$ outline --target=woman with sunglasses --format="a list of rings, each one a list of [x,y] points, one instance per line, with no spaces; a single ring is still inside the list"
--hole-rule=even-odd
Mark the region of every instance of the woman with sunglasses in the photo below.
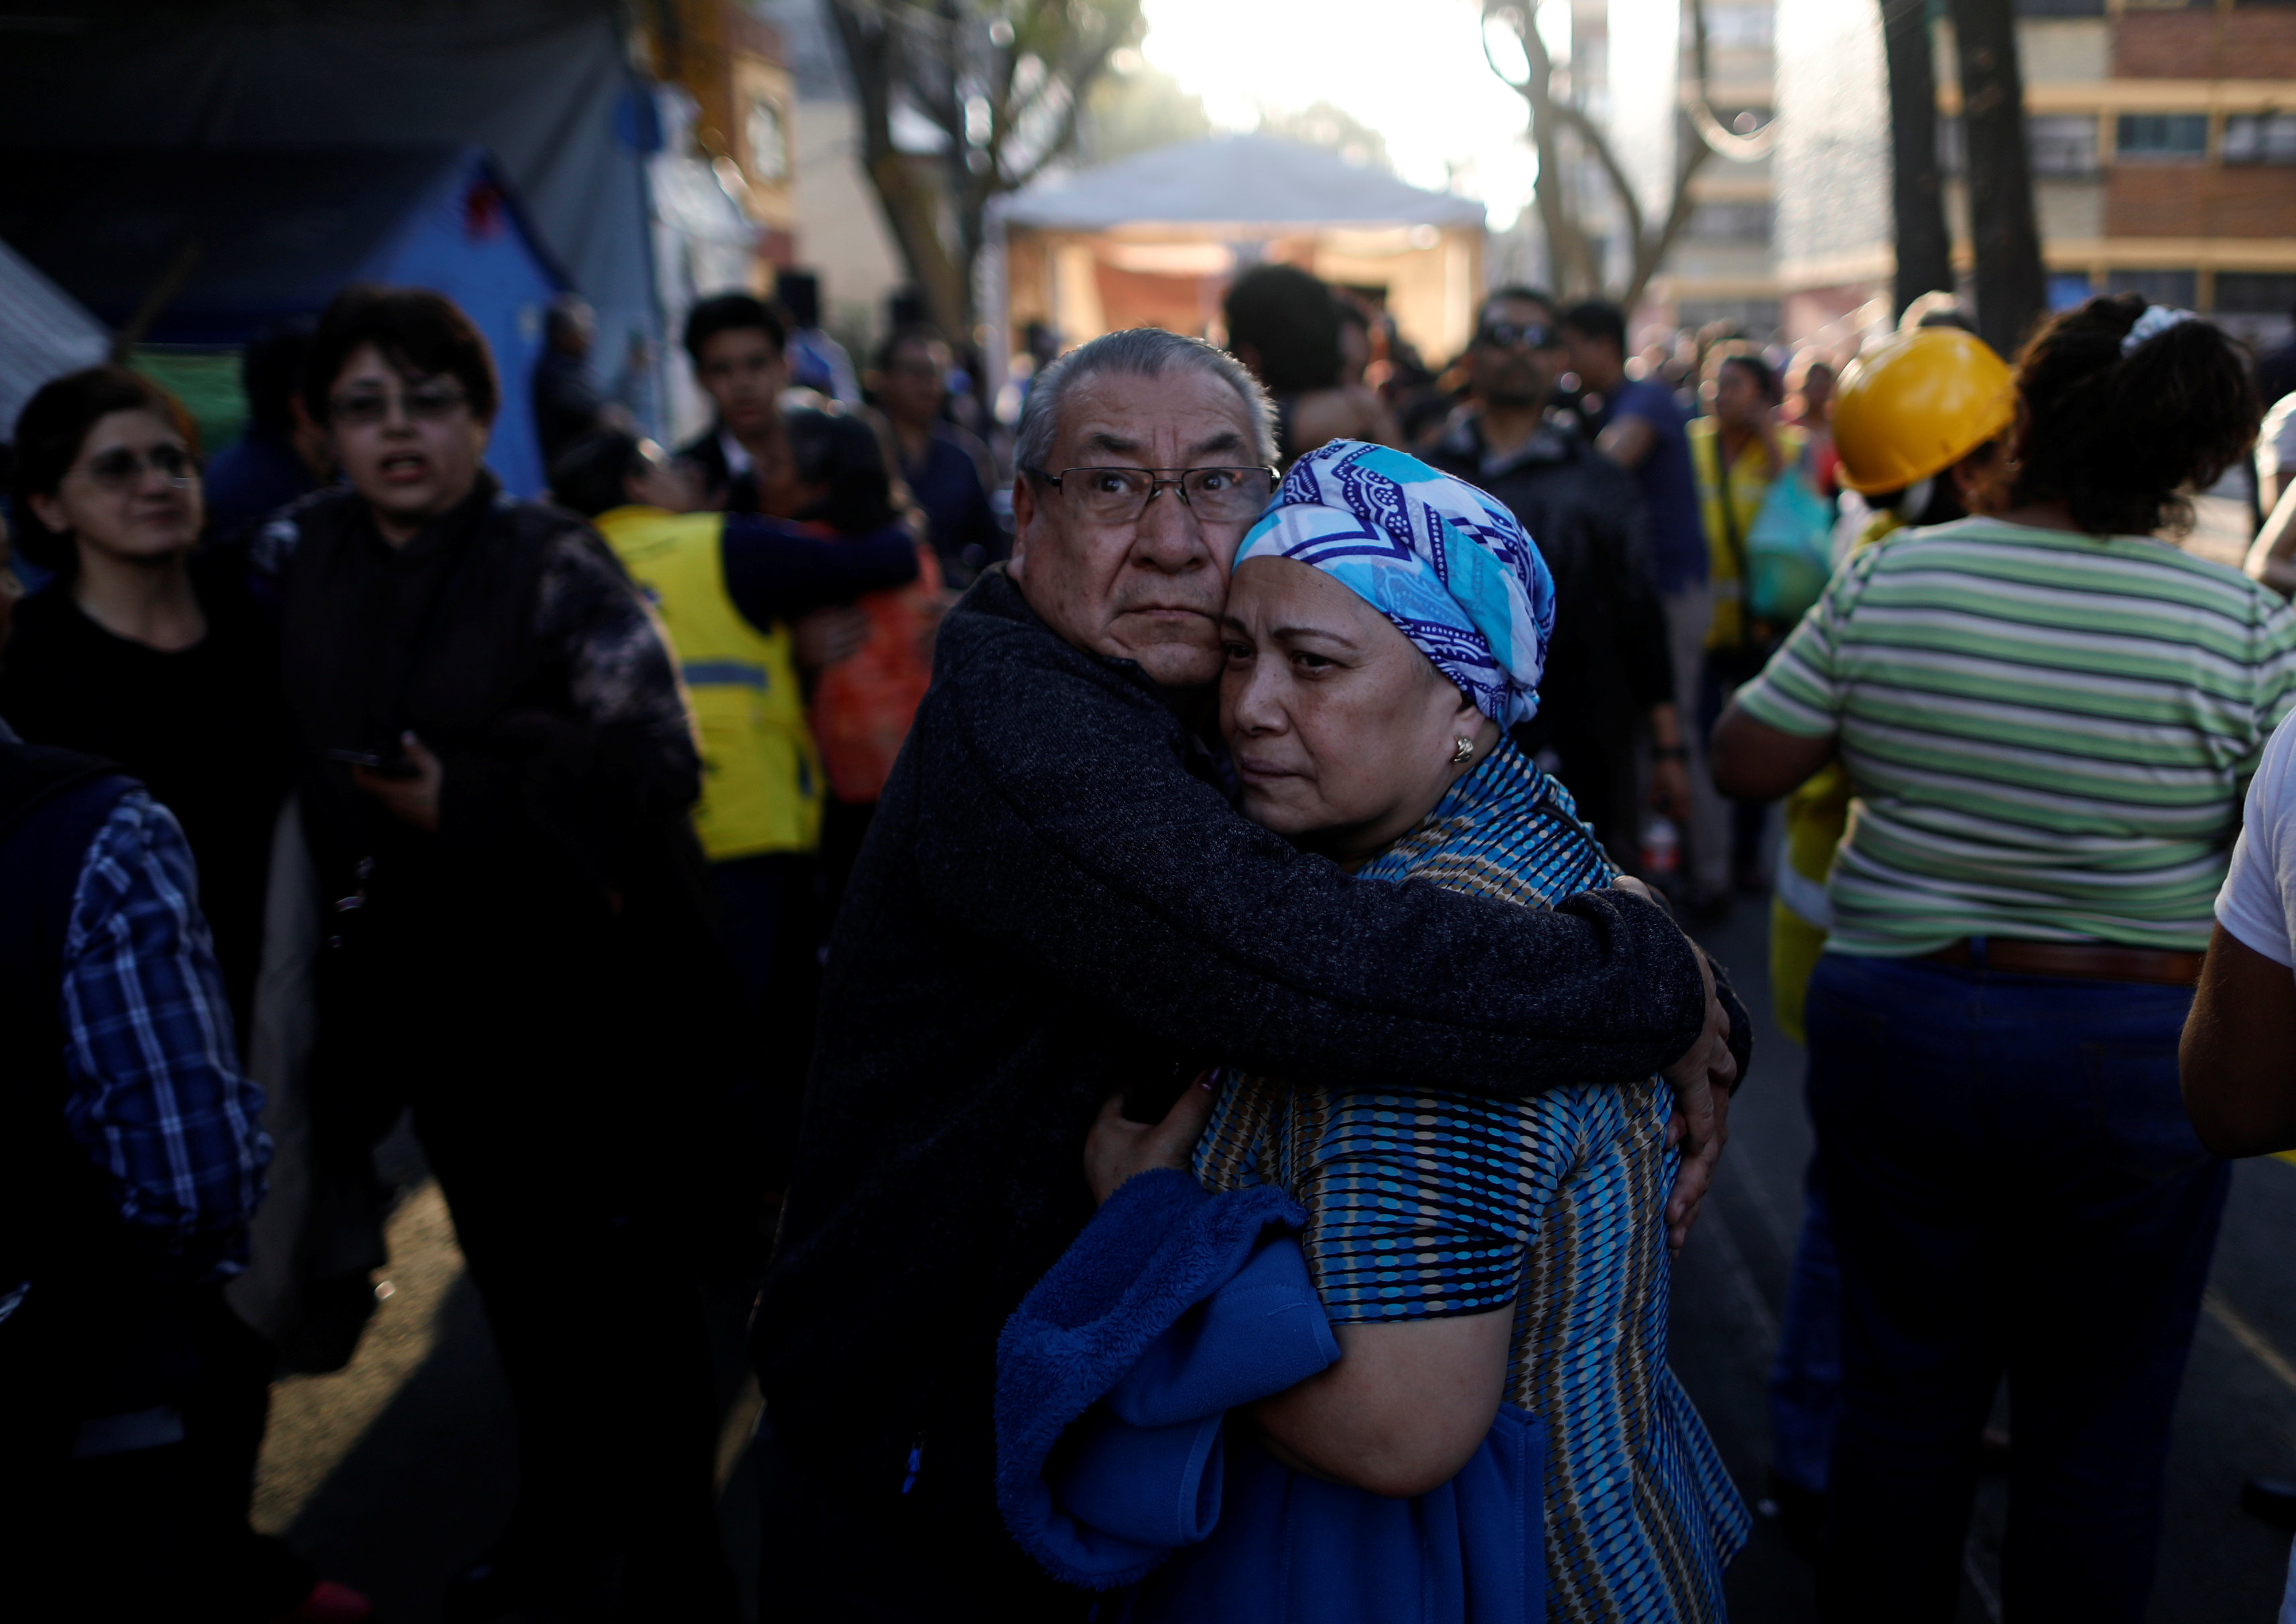
[[[236,1024],[246,1033],[260,947],[270,836],[291,771],[280,706],[275,644],[249,592],[244,558],[228,550],[199,547],[204,516],[195,427],[183,406],[154,383],[124,368],[100,365],[51,380],[24,407],[16,424],[14,496],[21,554],[55,577],[20,605],[0,684],[0,712],[27,741],[80,750],[112,760],[139,779],[180,821],[198,866],[201,903],[210,922]]]

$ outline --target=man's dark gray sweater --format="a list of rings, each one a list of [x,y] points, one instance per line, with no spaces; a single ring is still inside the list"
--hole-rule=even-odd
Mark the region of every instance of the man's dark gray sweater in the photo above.
[[[990,1400],[997,1331],[1092,1213],[1080,1148],[1107,1095],[1210,1063],[1349,1085],[1513,1095],[1566,1082],[1646,1077],[1687,1050],[1703,1024],[1702,981],[1691,947],[1660,910],[1628,894],[1589,893],[1545,913],[1413,883],[1360,881],[1237,815],[1213,780],[1205,750],[1140,667],[1073,649],[1038,619],[1002,571],[991,570],[943,623],[933,682],[880,804],[833,935],[796,1177],[751,1337],[777,1435],[865,1522],[870,1501],[937,1523],[936,1548],[978,1555],[977,1576],[948,1573],[952,1593],[1024,1581],[1024,1560],[997,1526],[990,1492]],[[914,1498],[897,1503],[918,1439],[924,1443]]]

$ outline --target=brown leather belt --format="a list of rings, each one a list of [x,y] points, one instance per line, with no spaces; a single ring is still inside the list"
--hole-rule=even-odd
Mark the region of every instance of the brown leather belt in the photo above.
[[[1923,958],[1963,967],[1980,968],[1991,973],[2152,983],[2190,987],[2197,984],[2203,961],[2202,954],[2100,943],[2068,943],[2007,938],[1983,938],[1980,949],[1966,938]]]

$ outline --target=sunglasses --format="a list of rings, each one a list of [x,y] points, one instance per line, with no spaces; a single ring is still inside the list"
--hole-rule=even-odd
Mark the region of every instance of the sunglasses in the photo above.
[[[197,460],[181,447],[161,444],[144,453],[130,447],[117,447],[90,458],[84,466],[87,476],[98,486],[113,493],[131,490],[142,483],[147,469],[157,473],[169,485],[179,487],[188,486],[198,470]]]
[[[1545,325],[1534,323],[1491,322],[1480,327],[1477,335],[1478,344],[1492,347],[1544,349],[1559,346],[1561,339],[1558,331]]]
[[[332,397],[329,411],[336,422],[363,428],[381,425],[389,420],[395,402],[409,422],[444,422],[468,403],[464,392],[448,384],[419,385],[398,394],[380,390],[360,390]]]

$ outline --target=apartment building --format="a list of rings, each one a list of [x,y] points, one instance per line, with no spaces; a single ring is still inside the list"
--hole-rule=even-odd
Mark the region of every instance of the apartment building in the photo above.
[[[1767,140],[1756,137],[1774,116],[1776,9],[1772,0],[1706,0],[1709,78],[1703,87],[1706,109],[1731,139],[1709,153],[1689,184],[1690,210],[1684,227],[1646,290],[1638,319],[1694,327],[1723,320],[1765,337],[1781,326],[1783,290],[1774,264],[1775,209],[1773,161]],[[1644,42],[1630,59],[1618,47],[1611,55],[1614,84],[1630,71],[1664,75],[1675,90],[1660,109],[1669,132],[1668,193],[1680,142],[1698,138],[1685,120],[1701,94],[1685,4],[1653,6],[1652,0],[1612,0],[1612,31]],[[1652,187],[1644,207],[1672,200]]]
[[[2230,329],[2263,339],[2286,333],[2296,300],[2296,6],[2284,0],[2016,0],[2035,195],[2052,305],[2069,306],[2097,291],[2128,290],[2212,314]],[[1830,339],[1877,320],[1873,303],[1887,299],[1894,265],[1886,84],[1877,8],[1834,0],[1778,0],[1775,53],[1779,138],[1775,167],[1775,266],[1786,337]],[[1962,279],[1971,267],[1959,93],[1950,25],[1933,25],[1948,216]]]

